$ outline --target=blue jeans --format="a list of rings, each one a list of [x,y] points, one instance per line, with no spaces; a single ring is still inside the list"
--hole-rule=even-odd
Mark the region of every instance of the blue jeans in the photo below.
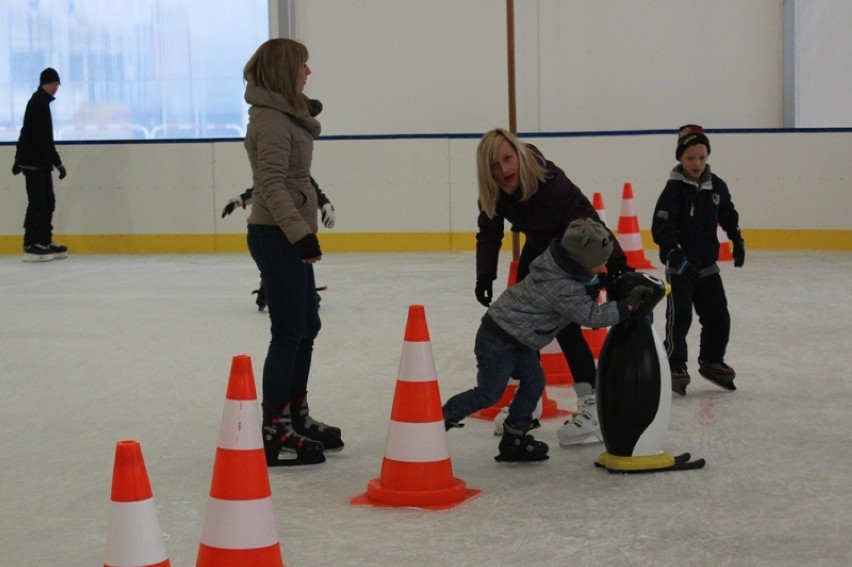
[[[266,294],[267,308],[271,322],[271,338],[263,369],[262,389],[264,405],[273,408],[282,408],[290,401],[300,402],[307,390],[314,340],[318,334],[321,326],[319,315],[313,267],[301,261],[296,248],[277,226],[249,225],[247,239],[249,250],[260,272]]]
[[[524,429],[532,423],[534,411],[545,387],[545,377],[536,351],[507,342],[481,325],[476,336],[474,353],[477,361],[477,386],[450,398],[443,406],[444,420],[456,422],[479,410],[492,406],[499,401],[511,377],[519,381],[518,389],[509,408],[509,418],[519,428]]]

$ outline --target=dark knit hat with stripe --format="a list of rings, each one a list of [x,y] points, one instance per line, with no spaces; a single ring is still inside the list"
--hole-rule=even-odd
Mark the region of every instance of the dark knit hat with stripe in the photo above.
[[[708,155],[710,154],[710,144],[708,138],[704,132],[703,127],[694,124],[690,124],[679,127],[678,136],[678,140],[676,150],[676,159],[679,161],[685,150],[693,145],[702,144],[706,146]]]

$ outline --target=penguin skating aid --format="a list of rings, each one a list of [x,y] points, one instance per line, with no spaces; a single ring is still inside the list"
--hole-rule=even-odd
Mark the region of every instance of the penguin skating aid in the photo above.
[[[653,308],[670,290],[667,283],[646,274],[633,272],[623,275],[607,289],[609,299],[624,299],[635,287],[643,286],[649,289],[641,305],[634,310],[633,316],[612,327],[603,344],[598,364],[596,394],[601,430],[606,450],[594,465],[613,473],[639,473],[699,469],[706,463],[702,458],[692,462],[690,453],[674,456],[662,450],[663,441],[668,428],[671,406],[671,386],[669,365],[660,339],[648,317]]]

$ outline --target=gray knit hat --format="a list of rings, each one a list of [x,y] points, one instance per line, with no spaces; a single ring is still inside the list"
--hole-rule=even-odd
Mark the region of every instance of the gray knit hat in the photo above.
[[[588,218],[581,218],[571,222],[565,232],[560,245],[565,249],[569,256],[586,269],[604,265],[611,255],[613,248],[612,235],[603,225]]]

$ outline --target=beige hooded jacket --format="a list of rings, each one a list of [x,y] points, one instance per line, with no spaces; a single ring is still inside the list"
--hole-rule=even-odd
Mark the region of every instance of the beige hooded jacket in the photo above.
[[[317,195],[310,182],[310,173],[314,139],[320,135],[321,127],[319,121],[307,114],[297,114],[283,96],[248,83],[246,87],[245,100],[250,105],[248,126],[244,144],[252,170],[254,191],[252,209],[246,221],[250,224],[278,226],[285,234],[289,241],[294,244],[309,234],[317,232]]]

